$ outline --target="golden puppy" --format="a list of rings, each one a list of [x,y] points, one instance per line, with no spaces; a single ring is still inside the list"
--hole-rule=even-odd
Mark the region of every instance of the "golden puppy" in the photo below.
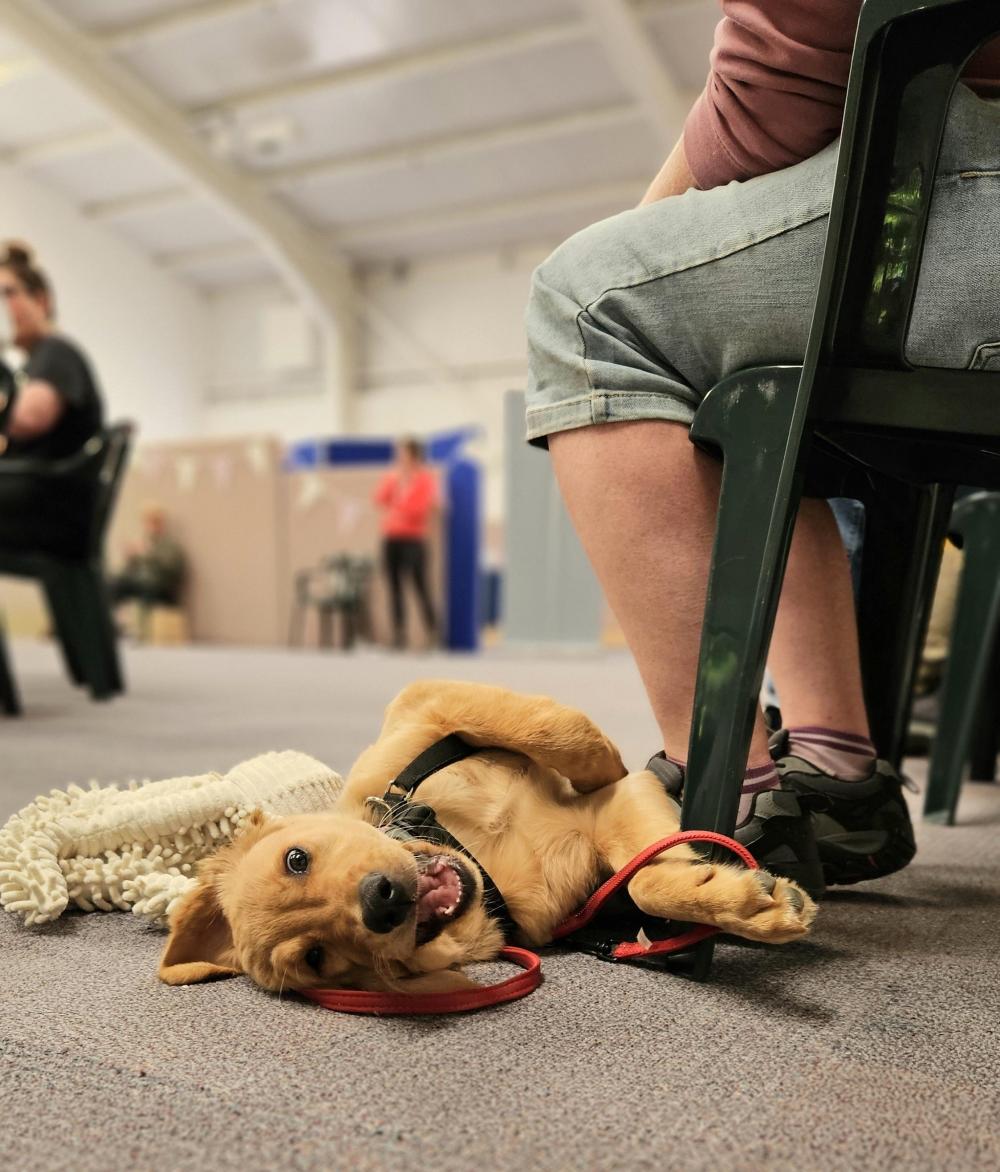
[[[598,884],[649,844],[678,830],[678,808],[651,772],[626,773],[617,749],[586,716],[543,697],[519,695],[497,687],[427,680],[407,687],[389,706],[379,739],[360,756],[330,813],[268,819],[257,813],[248,832],[201,865],[198,885],[175,910],[159,972],[165,983],[182,984],[245,972],[265,989],[335,987],[426,992],[469,986],[460,966],[496,956],[503,942],[501,930],[484,905],[483,877],[476,863],[457,851],[420,841],[397,841],[377,828],[378,815],[367,806],[419,754],[447,734],[456,733],[485,750],[436,772],[420,785],[413,800],[432,807],[438,820],[494,879],[526,945],[543,946],[559,923],[584,903]],[[804,936],[817,911],[808,896],[790,881],[738,865],[706,863],[684,844],[666,852],[631,878],[628,893],[643,912],[664,918],[707,923],[751,940],[781,943]]]

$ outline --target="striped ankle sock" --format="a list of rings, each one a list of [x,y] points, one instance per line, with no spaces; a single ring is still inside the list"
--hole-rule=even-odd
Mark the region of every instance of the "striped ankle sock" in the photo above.
[[[867,737],[845,731],[813,726],[788,728],[788,753],[802,758],[831,776],[844,781],[863,780],[870,776],[876,755],[874,746]]]
[[[737,828],[746,823],[750,817],[753,798],[758,793],[780,787],[780,779],[774,763],[769,760],[767,762],[747,769],[741,786],[737,820]],[[684,769],[685,763],[666,754],[668,760]]]

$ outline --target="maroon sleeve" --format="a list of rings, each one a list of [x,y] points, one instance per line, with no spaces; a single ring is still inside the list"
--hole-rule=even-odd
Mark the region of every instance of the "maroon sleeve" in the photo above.
[[[706,88],[689,115],[684,128],[684,145],[689,167],[700,189],[709,188],[787,167],[818,152],[839,134],[860,0],[721,0],[724,17],[717,27]],[[996,41],[975,58],[968,72],[984,96],[1000,93],[1000,45]]]
[[[690,113],[684,131],[685,152],[692,173],[702,189],[784,168],[813,154],[835,138],[840,128],[846,83],[860,0],[722,0],[723,18],[717,27],[706,89]]]

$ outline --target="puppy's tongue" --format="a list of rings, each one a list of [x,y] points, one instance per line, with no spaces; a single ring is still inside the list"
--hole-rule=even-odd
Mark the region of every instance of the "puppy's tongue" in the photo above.
[[[417,922],[425,922],[450,911],[457,906],[461,897],[461,883],[457,874],[453,868],[443,862],[434,862],[418,877],[417,896]]]

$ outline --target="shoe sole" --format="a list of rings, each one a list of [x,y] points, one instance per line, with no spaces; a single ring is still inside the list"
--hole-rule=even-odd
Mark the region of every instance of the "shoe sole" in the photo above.
[[[873,835],[869,830],[853,834],[847,833],[835,836],[817,837],[817,845],[825,881],[829,885],[849,885],[883,877],[905,868],[916,854],[916,846],[907,834],[891,833],[887,842],[884,835],[879,836],[883,841],[877,850],[872,851]]]

